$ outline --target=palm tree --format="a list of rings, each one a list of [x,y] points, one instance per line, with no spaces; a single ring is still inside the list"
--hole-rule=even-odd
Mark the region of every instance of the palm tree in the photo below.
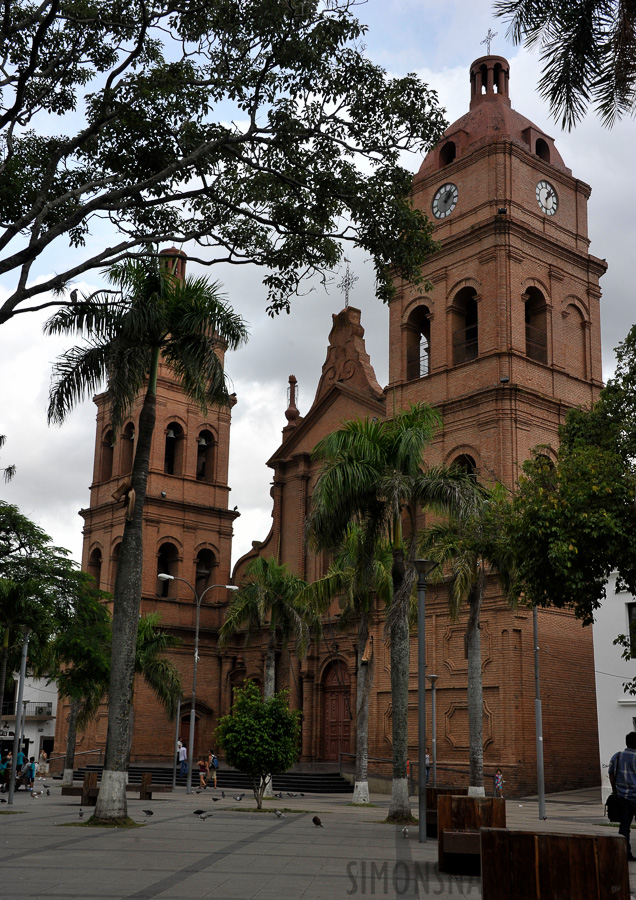
[[[70,698],[70,707],[64,768],[64,783],[72,783],[77,729],[82,731],[97,714],[109,691],[112,634],[110,616],[107,608],[101,603],[88,602],[85,597],[69,627],[54,640],[50,654],[60,670],[56,678],[60,695]],[[159,629],[159,613],[148,613],[140,619],[137,635],[135,659],[135,674],[140,675],[163,707],[169,719],[174,718],[183,688],[178,670],[174,663],[164,655],[166,651],[181,646],[180,638]]]
[[[15,476],[16,466],[12,464],[8,466],[1,469],[3,476],[5,482],[9,482]],[[1,449],[6,441],[6,435],[0,435],[0,447]]]
[[[216,352],[221,348],[235,349],[247,338],[246,325],[221,299],[217,285],[200,278],[176,279],[154,255],[146,260],[116,265],[106,275],[117,291],[86,298],[60,310],[46,323],[46,333],[78,333],[85,335],[87,342],[64,353],[54,368],[48,412],[49,421],[62,423],[75,404],[88,394],[96,392],[107,378],[113,431],[118,431],[129,408],[143,391],[144,398],[137,431],[138,435],[131,480],[135,501],[131,516],[125,522],[114,591],[113,637],[109,695],[109,717],[104,771],[94,817],[112,822],[127,815],[125,786],[129,752],[129,728],[137,632],[142,584],[143,542],[143,516],[152,439],[155,425],[158,366],[161,358],[189,399],[205,410],[209,405],[230,403],[222,362]]]
[[[391,642],[391,662],[393,777],[389,819],[410,819],[407,776],[409,644],[409,606],[415,580],[415,543],[403,535],[403,518],[406,514],[411,536],[415,534],[417,509],[422,506],[437,509],[462,508],[473,501],[475,484],[463,472],[423,466],[423,453],[442,423],[438,411],[425,404],[417,404],[396,414],[393,419],[380,421],[358,420],[345,422],[340,429],[325,437],[314,450],[314,457],[324,461],[312,498],[309,525],[318,546],[335,551],[342,541],[352,520],[361,525],[365,547],[371,548],[387,538],[391,547],[393,598],[387,621]]]
[[[489,493],[473,511],[467,514],[454,514],[446,521],[434,523],[420,534],[419,548],[422,555],[437,562],[439,566],[428,578],[432,581],[446,580],[448,586],[449,608],[452,619],[458,619],[464,604],[468,604],[468,618],[466,626],[466,639],[468,666],[467,696],[469,731],[469,794],[484,797],[483,757],[483,706],[480,616],[488,574],[498,574],[504,594],[512,606],[518,600],[512,591],[514,580],[514,564],[509,543],[505,540],[501,517],[505,498],[501,488]]]
[[[392,550],[385,541],[372,547],[373,555],[369,560],[365,551],[362,528],[356,523],[350,523],[342,544],[325,576],[309,586],[307,590],[308,598],[317,609],[324,613],[336,597],[340,599],[341,613],[338,623],[340,629],[345,630],[357,623],[357,685],[356,708],[356,767],[353,803],[366,803],[370,801],[368,783],[368,742],[369,700],[373,684],[375,664],[374,654],[367,651],[376,598],[388,606],[392,598]],[[314,539],[311,530],[308,538]]]
[[[510,20],[508,32],[516,44],[525,41],[527,47],[539,45],[544,66],[539,86],[541,95],[548,100],[553,116],[562,118],[561,125],[569,130],[584,116],[590,99],[594,103],[604,125],[610,127],[625,114],[633,114],[636,108],[636,20],[631,3],[602,0],[553,0],[547,4],[544,0],[498,0],[495,4],[496,14]]]
[[[291,637],[295,638],[298,653],[303,657],[309,643],[311,627],[314,622],[310,607],[302,604],[301,597],[306,587],[304,580],[292,573],[287,565],[278,563],[274,557],[267,558],[257,557],[246,566],[246,582],[230,601],[225,620],[219,634],[219,646],[226,644],[230,636],[245,628],[247,643],[253,634],[266,627],[269,631],[265,662],[263,695],[265,699],[275,696],[275,671],[276,651],[280,640],[285,647]]]

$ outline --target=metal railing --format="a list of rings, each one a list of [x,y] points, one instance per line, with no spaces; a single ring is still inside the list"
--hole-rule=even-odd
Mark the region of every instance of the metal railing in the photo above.
[[[52,702],[44,701],[30,701],[23,705],[23,709],[19,712],[22,714],[26,705],[26,716],[32,716],[51,717],[53,714],[53,706]],[[5,717],[16,717],[16,701],[14,700],[3,703],[1,716]]]
[[[440,764],[439,759],[436,764],[438,785],[467,788],[469,784],[469,764],[460,767]],[[393,762],[392,758],[368,757],[368,775],[372,777],[391,780]],[[341,751],[339,755],[339,772],[342,777],[345,772],[349,774],[355,773],[355,766],[356,754]],[[408,760],[407,765],[409,784],[409,791],[411,795],[416,794],[418,789],[418,778],[419,766],[417,761]],[[487,794],[489,789],[489,783],[493,781],[493,794],[494,792],[494,775],[498,766],[494,764],[484,764],[484,783]],[[345,756],[350,760],[349,764],[344,761]]]
[[[49,768],[52,773],[61,773],[63,770],[63,763],[66,755],[60,755],[58,756],[51,756],[48,760]],[[76,752],[74,758],[76,763],[78,757],[93,754],[99,754],[98,764],[102,766],[104,749],[102,748],[98,748],[96,749]]]

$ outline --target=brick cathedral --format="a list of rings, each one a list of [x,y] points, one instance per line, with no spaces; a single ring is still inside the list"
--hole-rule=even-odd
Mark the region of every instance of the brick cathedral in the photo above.
[[[571,175],[551,137],[510,107],[508,61],[491,55],[475,60],[470,69],[470,110],[447,129],[441,143],[426,156],[412,185],[415,205],[435,220],[442,249],[428,260],[424,272],[434,289],[425,295],[402,283],[389,310],[389,385],[381,388],[365,348],[360,312],[348,306],[335,316],[313,405],[303,417],[296,407],[293,375],[281,445],[267,463],[273,470],[271,531],[230,569],[233,511],[228,510],[228,464],[231,410],[215,411],[203,417],[161,372],[145,519],[142,612],[158,610],[163,625],[184,641],[174,655],[186,688],[182,733],[187,735],[195,617],[192,593],[181,581],[159,581],[162,571],[187,580],[200,593],[211,585],[240,584],[248,561],[256,556],[275,556],[308,581],[322,576],[326,564],[303,544],[304,522],[318,470],[310,455],[317,441],[349,418],[387,416],[412,402],[424,401],[440,408],[445,426],[429,450],[429,463],[461,463],[483,480],[514,484],[523,461],[536,444],[553,445],[568,408],[593,403],[601,387],[600,288],[606,263],[588,254],[587,209],[590,187]],[[481,616],[484,714],[484,761],[487,775],[501,765],[509,793],[534,791],[536,784],[532,618],[530,609],[509,610],[492,579]],[[546,790],[598,783],[599,768],[592,634],[565,611],[541,610],[539,614]],[[303,710],[301,763],[332,762],[355,749],[356,635],[337,630],[337,603],[325,621],[324,636],[301,663],[291,648],[279,652],[276,689],[289,688],[292,706]],[[464,645],[465,620],[450,621],[444,588],[429,587],[427,598],[427,674],[437,674],[437,766],[468,770],[467,664]],[[112,588],[126,509],[112,497],[131,470],[137,408],[114,443],[103,399],[99,396],[91,506],[85,510],[83,565],[106,591]],[[196,708],[195,754],[209,748],[218,718],[229,711],[233,687],[250,678],[262,684],[267,635],[218,649],[218,632],[229,595],[213,587],[202,606]],[[391,758],[390,658],[382,611],[378,609],[368,651],[375,672],[369,723],[370,757]],[[135,690],[131,760],[170,761],[175,729],[140,681]],[[416,758],[417,654],[413,636],[410,684],[409,754]],[[105,745],[107,708],[78,740],[78,751]],[[55,753],[65,748],[66,708],[59,714]],[[167,251],[183,274],[184,255]],[[427,697],[427,734],[431,734],[431,702]],[[576,741],[576,766],[570,748]]]

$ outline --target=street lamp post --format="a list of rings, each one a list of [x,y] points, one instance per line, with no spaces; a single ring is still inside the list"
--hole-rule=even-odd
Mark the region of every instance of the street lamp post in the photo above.
[[[418,827],[420,843],[427,841],[426,802],[426,764],[425,760],[426,746],[426,710],[425,697],[426,683],[425,668],[426,664],[425,643],[425,600],[427,576],[438,565],[434,561],[417,559],[415,563],[418,575],[417,587],[418,603],[418,802],[418,810],[419,818]]]
[[[196,688],[197,675],[200,609],[201,602],[206,593],[214,588],[223,587],[231,591],[239,591],[238,586],[219,584],[210,585],[199,596],[193,586],[185,579],[165,573],[158,573],[158,579],[162,581],[170,581],[175,580],[184,582],[191,590],[195,599],[196,607],[195,642],[194,650],[193,681],[191,702],[189,736],[188,755],[188,766],[186,790],[187,795],[192,793],[193,744],[194,740],[195,722]]]
[[[16,703],[16,716],[11,766],[9,787],[8,804],[13,804],[16,776],[17,756],[20,745],[21,736],[20,731],[20,722],[21,718],[25,677],[26,677],[26,668],[29,638],[31,631],[30,627],[24,626],[22,628],[23,638],[21,664],[18,691],[18,695]]]
[[[544,765],[543,748],[542,710],[541,706],[539,661],[538,623],[536,603],[533,608],[534,665],[535,675],[535,720],[536,742],[539,818],[543,820],[547,818],[546,814],[545,799]]]
[[[432,711],[432,760],[433,782],[433,787],[437,787],[437,781],[436,766],[437,762],[436,743],[436,682],[439,676],[434,674],[426,676],[432,685],[432,701],[431,705]]]

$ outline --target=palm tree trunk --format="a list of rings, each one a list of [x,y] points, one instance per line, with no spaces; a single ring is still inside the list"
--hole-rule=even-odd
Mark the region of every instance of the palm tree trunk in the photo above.
[[[392,730],[393,754],[393,773],[391,797],[388,818],[397,820],[410,819],[411,815],[408,787],[407,768],[408,746],[408,685],[410,662],[410,643],[407,605],[403,605],[390,628],[391,658]],[[401,547],[393,550],[393,566],[392,571],[394,603],[398,602],[404,579],[404,555]]]
[[[0,717],[3,713],[3,708],[7,669],[8,662],[10,629],[7,624],[4,631],[2,646],[2,651],[0,661]]]
[[[263,691],[264,699],[268,699],[274,696],[275,690],[276,634],[274,620],[272,620],[274,627],[269,630],[265,664],[264,681],[264,687]],[[273,784],[271,775],[260,784],[259,794],[262,802],[262,797],[273,798]],[[258,802],[258,795],[257,798],[257,808],[261,808]]]
[[[132,487],[135,492],[135,504],[132,519],[126,520],[120,552],[115,584],[113,608],[111,669],[109,693],[109,715],[104,768],[94,818],[111,821],[127,817],[126,788],[129,755],[130,711],[132,701],[138,621],[142,589],[143,545],[143,513],[147,486],[150,452],[156,417],[156,382],[159,352],[155,349],[148,387],[139,419],[138,438],[132,474]]]
[[[469,796],[484,796],[483,759],[483,701],[480,626],[480,612],[483,598],[485,573],[482,566],[478,579],[469,596],[469,615],[466,633],[467,641],[468,671],[468,710],[469,732]]]
[[[72,786],[73,782],[74,762],[77,732],[77,722],[80,704],[79,700],[71,699],[68,723],[66,747],[64,762],[62,786]]]
[[[353,803],[370,803],[368,780],[368,735],[369,713],[369,700],[373,679],[373,669],[374,661],[373,656],[366,662],[362,662],[369,635],[369,623],[367,613],[362,613],[358,630],[357,692],[356,703],[356,770],[353,797]]]

